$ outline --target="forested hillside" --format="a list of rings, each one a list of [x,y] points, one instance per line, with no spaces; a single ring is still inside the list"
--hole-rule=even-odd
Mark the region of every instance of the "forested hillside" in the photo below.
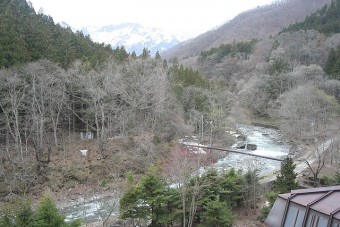
[[[231,43],[226,43],[217,48],[215,47],[201,53],[193,63],[202,74],[210,78],[224,80],[230,90],[234,92],[240,105],[250,111],[256,116],[267,116],[282,120],[282,128],[293,129],[293,125],[297,126],[296,130],[302,131],[307,127],[307,131],[312,128],[300,125],[295,122],[288,128],[286,120],[290,118],[284,112],[298,108],[294,106],[284,107],[287,100],[285,96],[290,96],[290,92],[298,92],[294,89],[306,92],[315,92],[328,100],[330,115],[330,128],[333,121],[337,119],[339,99],[339,60],[338,47],[340,43],[340,36],[337,30],[339,26],[337,22],[338,2],[333,1],[330,5],[326,5],[307,17],[305,21],[290,26],[269,39],[262,39],[257,41],[251,40],[244,42],[239,42],[235,40]],[[310,22],[316,17],[322,18],[323,24]],[[314,125],[320,117],[314,116],[308,124]],[[248,51],[238,48],[246,45]],[[322,100],[322,97],[314,97]],[[313,105],[318,105],[312,101]]]
[[[332,1],[327,7],[326,3],[321,9],[316,11],[316,12],[306,16],[305,20],[299,23],[296,23],[291,25],[287,28],[283,29],[282,33],[283,32],[287,32],[303,30],[308,30],[313,29],[325,34],[331,34],[338,33],[340,32],[339,28],[340,20],[340,1]]]
[[[162,56],[167,59],[176,58],[182,63],[188,66],[196,67],[197,66],[193,61],[197,60],[194,58],[203,51],[208,51],[210,48],[217,47],[223,44],[230,43],[234,41],[239,42],[248,41],[252,39],[265,39],[275,35],[290,24],[304,20],[306,16],[322,8],[326,4],[330,3],[332,0],[276,0],[272,4],[244,12],[240,14],[230,21],[215,29],[207,32],[195,38],[179,44],[163,53]]]
[[[332,1],[330,5],[326,5],[316,12],[312,14],[307,16],[303,22],[293,24],[283,30],[281,33],[295,32],[301,30],[309,30],[313,29],[319,32],[330,36],[340,32],[340,1]],[[338,45],[331,48],[328,58],[326,63],[320,65],[324,65],[324,69],[327,74],[332,78],[340,80],[340,54],[339,50],[340,46]]]
[[[95,43],[91,41],[90,36],[85,36],[80,32],[74,33],[69,29],[62,28],[59,24],[55,24],[52,18],[41,13],[36,13],[31,5],[24,0],[4,0],[0,2],[0,49],[0,68],[7,67],[27,62],[35,61],[41,59],[48,59],[57,63],[64,68],[69,67],[74,60],[80,59],[94,65],[104,61],[112,52],[109,45]]]
[[[190,64],[198,68],[199,72],[213,80],[218,79],[224,81],[229,90],[235,94],[235,105],[243,109],[235,109],[236,119],[243,120],[243,112],[248,110],[254,121],[261,119],[270,119],[277,123],[285,136],[293,146],[291,153],[295,159],[303,160],[313,174],[314,180],[319,182],[318,178],[327,161],[332,162],[338,157],[339,143],[338,131],[339,127],[340,84],[339,79],[339,49],[340,39],[338,17],[339,2],[333,1],[306,17],[305,21],[293,24],[272,37],[260,39],[256,43],[250,39],[246,41],[240,41],[236,40],[201,52]],[[251,44],[247,52],[237,47]],[[312,161],[307,158],[313,158],[319,164],[310,165]],[[339,164],[330,164],[337,170]]]

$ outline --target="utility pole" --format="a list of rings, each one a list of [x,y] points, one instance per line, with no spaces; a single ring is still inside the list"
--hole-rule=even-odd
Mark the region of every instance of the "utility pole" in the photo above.
[[[210,122],[210,141],[209,145],[211,148],[212,144],[212,137],[213,136],[212,129],[212,123],[213,123],[211,119]]]
[[[204,136],[204,116],[202,113],[201,118],[201,142],[203,142]]]

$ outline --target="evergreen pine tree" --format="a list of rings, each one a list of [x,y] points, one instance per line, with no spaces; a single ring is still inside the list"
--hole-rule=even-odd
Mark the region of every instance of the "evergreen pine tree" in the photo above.
[[[131,54],[131,57],[134,59],[138,58],[137,57],[136,52],[134,50]]]
[[[331,79],[336,79],[340,80],[340,44],[337,48],[337,49],[332,48],[329,53],[324,69]]]
[[[157,60],[161,60],[161,56],[158,50],[155,55],[155,59]]]
[[[149,48],[143,48],[143,53],[142,51],[141,57],[142,59],[146,59],[150,57],[150,50],[147,49]]]
[[[298,187],[296,180],[297,173],[293,172],[296,166],[293,161],[291,157],[287,157],[282,161],[281,165],[281,169],[277,176],[276,180],[274,182],[274,191],[278,192],[279,193],[285,193],[289,192],[294,189],[297,189]]]
[[[231,210],[226,202],[213,201],[209,201],[204,208],[205,208],[205,210],[202,215],[202,219],[204,226],[226,227],[231,227],[234,219]]]
[[[61,214],[57,208],[55,203],[49,194],[45,194],[42,199],[38,205],[38,206],[32,217],[32,222],[31,226],[48,227],[52,226],[55,227],[61,227],[65,225],[64,221],[65,217]]]
[[[128,192],[124,194],[120,201],[120,213],[122,218],[126,218],[143,219],[146,221],[151,220],[150,226],[159,226],[165,224],[169,224],[177,218],[175,217],[179,217],[179,214],[176,208],[179,205],[175,202],[180,200],[178,198],[178,194],[174,190],[167,187],[165,181],[156,173],[159,172],[159,168],[152,166],[148,171],[146,175],[142,177],[140,182],[135,186],[131,188]]]
[[[17,212],[15,219],[16,226],[29,226],[30,224],[30,218],[32,217],[33,211],[31,207],[31,201],[27,199],[25,200],[23,200],[19,205],[19,209]]]

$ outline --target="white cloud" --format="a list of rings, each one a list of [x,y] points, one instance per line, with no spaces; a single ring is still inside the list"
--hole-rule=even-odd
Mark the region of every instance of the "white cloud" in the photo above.
[[[42,6],[45,14],[52,16],[55,22],[64,21],[77,29],[90,25],[101,26],[112,24],[118,24],[126,22],[132,22],[139,23],[145,26],[157,27],[179,36],[193,37],[224,23],[243,11],[272,2],[272,0],[199,0],[174,0],[170,1],[154,0],[120,0],[122,1],[111,0],[30,0],[37,12]]]

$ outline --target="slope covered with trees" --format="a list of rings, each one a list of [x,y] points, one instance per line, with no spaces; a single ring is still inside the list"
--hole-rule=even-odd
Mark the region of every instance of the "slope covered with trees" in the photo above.
[[[240,14],[230,21],[217,28],[202,34],[199,36],[179,44],[163,53],[163,57],[167,59],[177,58],[183,64],[194,67],[196,68],[195,57],[199,55],[202,51],[207,51],[212,48],[216,48],[223,44],[231,43],[235,40],[237,42],[245,42],[254,39],[266,39],[271,36],[275,36],[279,32],[290,24],[304,20],[306,16],[316,11],[325,5],[330,3],[332,0],[276,0],[271,4],[244,12]]]
[[[310,15],[307,15],[304,21],[297,23],[291,25],[283,30],[282,32],[289,32],[303,30],[309,30],[313,29],[318,31],[322,33],[329,34],[339,33],[340,31],[340,1],[335,1],[333,0],[329,5],[325,4],[325,6],[321,8],[321,9]]]
[[[338,157],[339,139],[337,132],[339,125],[339,96],[340,92],[339,73],[339,53],[340,36],[338,32],[337,15],[337,1],[322,2],[318,1],[315,5],[314,11],[310,11],[305,21],[301,17],[301,23],[294,24],[295,30],[284,29],[275,35],[259,39],[245,57],[243,53],[229,54],[232,46],[239,43],[251,43],[251,39],[256,38],[257,33],[250,37],[245,42],[243,38],[225,42],[221,46],[203,50],[199,56],[195,54],[188,58],[178,58],[177,61],[194,67],[202,74],[212,80],[220,80],[230,92],[235,95],[233,113],[234,121],[247,121],[243,114],[248,113],[248,122],[260,119],[274,123],[279,126],[285,136],[293,146],[291,153],[295,159],[303,160],[304,165],[310,172],[312,185],[320,185],[320,173],[325,167],[325,163],[330,162],[334,172],[338,165],[333,161]],[[283,1],[280,7],[284,8],[304,1]],[[291,16],[292,10],[284,16]],[[215,30],[208,33],[213,36]],[[271,20],[266,20],[266,23],[271,23]],[[195,50],[202,50],[196,46]],[[192,46],[196,43],[193,39]]]
[[[70,29],[62,28],[59,24],[55,24],[52,18],[41,13],[36,13],[31,5],[24,0],[5,0],[0,2],[0,49],[0,68],[7,67],[27,62],[34,61],[41,59],[48,59],[59,64],[63,67],[69,67],[74,60],[79,59],[87,62],[92,65],[103,62],[107,57],[111,55],[112,51],[109,45],[100,44],[92,42],[89,36],[85,36],[80,32],[73,33]]]

